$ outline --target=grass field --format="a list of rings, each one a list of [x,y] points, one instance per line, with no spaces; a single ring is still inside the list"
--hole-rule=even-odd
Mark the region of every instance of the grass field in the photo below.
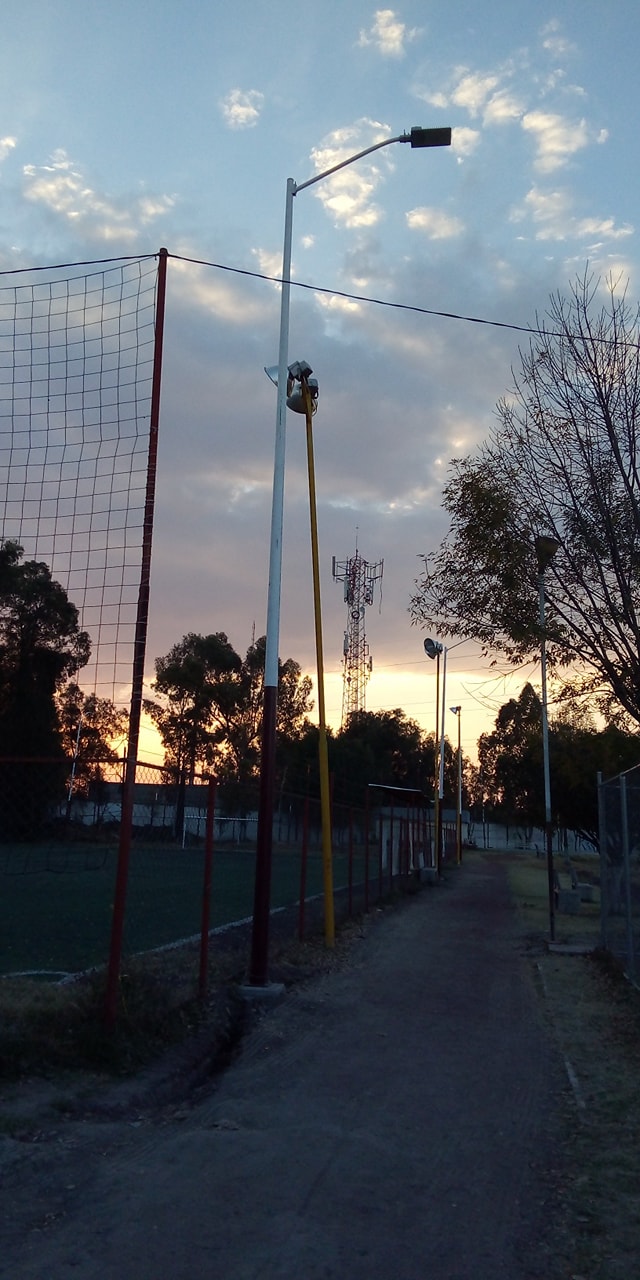
[[[0,975],[38,970],[54,973],[74,973],[105,963],[108,953],[117,856],[115,847],[81,846],[58,850],[28,846],[4,854],[0,864]],[[131,852],[124,940],[125,953],[130,955],[158,947],[198,933],[201,924],[204,861],[203,850],[153,845],[134,845]],[[252,915],[255,854],[235,847],[214,852],[210,921],[213,928]],[[272,907],[294,904],[300,896],[300,852],[273,851]],[[322,867],[320,854],[309,854],[305,897],[321,892]],[[348,868],[346,855],[334,858],[334,883],[337,888],[347,884]],[[362,859],[354,859],[354,882],[363,881]]]

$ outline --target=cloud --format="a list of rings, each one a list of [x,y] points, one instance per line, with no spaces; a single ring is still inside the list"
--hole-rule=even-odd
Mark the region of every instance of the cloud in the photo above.
[[[210,316],[223,325],[241,328],[251,325],[263,325],[271,313],[271,299],[263,293],[250,296],[241,277],[215,272],[203,266],[197,266],[190,262],[174,259],[171,263],[174,295],[191,308],[197,307],[200,311]],[[281,260],[276,271],[279,276],[282,265]]]
[[[481,135],[479,131],[466,127],[460,127],[456,126],[453,130],[452,135],[452,147],[456,155],[458,162],[470,155],[475,151],[480,142]]]
[[[417,28],[409,29],[399,19],[395,11],[390,9],[376,10],[374,21],[369,31],[361,30],[358,43],[360,47],[375,46],[384,57],[403,57],[405,53],[405,44],[412,41],[418,36],[419,32]]]
[[[511,214],[511,221],[518,222],[530,217],[536,226],[535,239],[539,241],[577,239],[598,242],[618,240],[633,234],[634,229],[629,223],[617,227],[613,218],[595,216],[579,218],[573,213],[572,198],[568,191],[560,189],[546,191],[534,185],[527,194],[523,205],[514,209]]]
[[[540,33],[543,48],[555,57],[562,56],[575,52],[576,46],[564,37],[560,32],[560,23],[556,18],[545,24]]]
[[[235,129],[243,129],[255,127],[259,120],[264,102],[264,95],[255,89],[246,91],[236,88],[229,92],[220,104],[223,115],[230,128]]]
[[[451,102],[455,105],[465,108],[473,118],[478,115],[493,91],[499,85],[499,77],[495,74],[469,73],[463,75],[456,87],[451,94]]]
[[[483,121],[486,125],[507,123],[522,116],[524,109],[522,101],[507,90],[500,90],[489,98],[483,114]]]
[[[612,217],[598,219],[592,217],[578,220],[576,224],[576,232],[581,237],[605,239],[617,239],[624,238],[634,233],[634,227],[630,224],[625,224],[617,227]]]
[[[0,138],[0,162],[7,158],[7,157],[15,147],[17,142],[16,137],[6,136]]]
[[[371,198],[382,179],[381,162],[388,169],[392,162],[382,153],[378,153],[375,160],[368,158],[361,160],[357,166],[349,166],[321,182],[316,190],[316,196],[333,216],[335,221],[351,228],[371,227],[379,221],[382,214]],[[318,147],[312,150],[311,159],[317,173],[324,172],[353,154],[390,136],[390,127],[367,119],[361,119],[353,125],[337,129],[326,136]]]
[[[571,156],[591,143],[595,139],[592,131],[584,118],[577,122],[573,122],[558,114],[537,110],[529,112],[522,117],[522,128],[533,137],[536,148],[535,166],[540,172],[549,173],[563,166]],[[601,142],[606,139],[606,134],[603,130],[595,140]]]
[[[453,238],[461,235],[464,230],[464,225],[461,219],[449,215],[442,210],[424,206],[409,211],[406,216],[407,222],[410,229],[424,231],[432,240]]]
[[[271,251],[260,248],[255,248],[252,252],[258,263],[258,267],[261,274],[280,279],[282,274],[282,251]]]
[[[28,163],[23,169],[25,180],[25,197],[33,203],[42,205],[68,222],[73,224],[75,229],[81,228],[93,238],[109,241],[117,239],[132,241],[141,229],[174,207],[175,201],[171,196],[139,197],[128,203],[115,201],[91,188],[64,150],[58,149],[53,155],[49,164],[38,166]]]

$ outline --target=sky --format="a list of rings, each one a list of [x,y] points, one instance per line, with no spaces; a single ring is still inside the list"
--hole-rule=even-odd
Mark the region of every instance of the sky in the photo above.
[[[113,0],[105,7],[70,0],[27,0],[4,7],[0,48],[0,271],[155,252],[163,245],[170,252],[147,669],[188,631],[223,631],[241,653],[265,629],[276,397],[263,367],[277,363],[280,290],[273,280],[281,271],[286,179],[305,180],[369,146],[417,126],[453,128],[453,147],[423,151],[392,144],[295,196],[289,360],[306,359],[321,386],[314,435],[328,721],[339,727],[342,701],[342,652],[346,615],[341,586],[332,580],[332,557],[384,560],[384,574],[365,625],[374,668],[365,694],[368,711],[400,708],[430,732],[435,725],[435,672],[407,610],[423,554],[435,550],[448,529],[440,499],[451,459],[472,452],[488,433],[526,336],[509,326],[526,326],[588,265],[598,279],[612,273],[638,298],[638,209],[637,51],[640,46],[638,1],[549,0],[412,0],[384,9],[359,0],[234,0]],[[315,658],[304,418],[288,414],[280,652],[314,676]],[[461,706],[462,747],[467,755],[524,678],[538,679],[535,667],[511,676],[467,643],[448,653],[446,703]]]

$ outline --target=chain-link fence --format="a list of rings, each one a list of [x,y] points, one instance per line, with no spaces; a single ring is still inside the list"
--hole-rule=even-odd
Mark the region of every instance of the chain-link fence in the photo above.
[[[600,840],[601,922],[601,940],[604,947],[623,961],[628,975],[634,982],[639,975],[640,945],[640,766],[606,781],[598,780]]]
[[[120,847],[124,762],[95,762],[70,778],[68,761],[58,760],[0,760],[0,973],[61,976],[104,965],[108,957]],[[258,796],[199,776],[192,784],[174,778],[160,766],[137,764],[124,915],[123,954],[130,955],[173,945],[251,918],[253,910]],[[423,869],[433,867],[432,834],[425,805],[392,806],[366,799],[361,806],[332,806],[333,879],[337,917],[362,913],[379,899],[412,883]],[[291,927],[300,937],[321,922],[323,898],[322,830],[319,799],[282,792],[277,798],[274,815],[271,904],[274,910],[291,909]]]

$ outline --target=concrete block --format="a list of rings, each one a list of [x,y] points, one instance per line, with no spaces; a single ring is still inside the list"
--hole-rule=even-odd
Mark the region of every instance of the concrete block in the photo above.
[[[419,869],[419,878],[421,883],[436,884],[438,883],[438,876],[437,869],[432,867],[428,867]]]
[[[580,910],[580,893],[578,889],[568,889],[560,888],[558,896],[558,912],[565,914],[578,914]]]

